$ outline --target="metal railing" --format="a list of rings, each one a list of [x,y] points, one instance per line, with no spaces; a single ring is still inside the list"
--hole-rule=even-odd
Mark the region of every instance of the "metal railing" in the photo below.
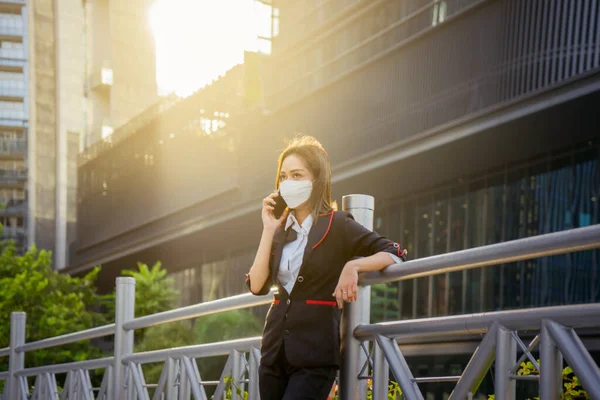
[[[0,154],[5,155],[20,154],[18,155],[25,154],[27,148],[27,140],[23,138],[9,138],[3,137],[5,138],[0,138]],[[0,87],[0,95],[2,95],[2,90]]]
[[[560,399],[563,357],[573,369],[592,400],[600,400],[600,370],[573,329],[600,327],[600,303],[516,310],[369,324],[370,285],[499,264],[600,247],[600,224],[421,259],[387,267],[384,271],[361,274],[358,302],[345,305],[341,333],[344,342],[340,375],[340,399],[365,399],[367,379],[373,378],[373,399],[387,399],[389,370],[402,389],[405,399],[424,399],[418,385],[427,382],[456,382],[456,387],[450,396],[451,400],[472,398],[491,366],[495,363],[494,383],[496,399],[515,399],[517,379],[539,380],[540,395],[543,400]],[[206,399],[205,385],[216,385],[215,399],[223,398],[228,376],[243,392],[247,387],[249,400],[259,399],[258,376],[260,337],[256,337],[137,353],[133,349],[134,330],[210,314],[268,304],[272,296],[239,295],[146,316],[134,318],[135,282],[133,278],[121,277],[117,279],[115,323],[82,331],[25,344],[25,312],[11,313],[10,347],[0,349],[0,357],[9,356],[9,370],[0,374],[6,384],[2,400],[43,399],[150,399],[148,388],[155,388],[152,399]],[[475,335],[485,335],[462,374],[458,376],[414,377],[405,358],[411,344],[434,345]],[[114,357],[32,368],[24,368],[24,353],[79,341],[114,335]],[[374,202],[371,196],[351,195],[343,198],[343,209],[352,212],[357,221],[372,230]],[[203,381],[195,358],[229,355],[220,379],[216,381]],[[146,384],[141,365],[158,362],[165,363],[157,384]],[[516,372],[520,364],[527,358],[536,366],[541,375],[520,376]],[[89,370],[105,369],[100,388],[92,388]],[[528,345],[523,344],[518,331],[540,332]],[[67,374],[62,391],[58,390],[56,374]],[[33,392],[29,392],[27,377],[36,377]],[[541,361],[539,365],[531,353],[538,347]]]

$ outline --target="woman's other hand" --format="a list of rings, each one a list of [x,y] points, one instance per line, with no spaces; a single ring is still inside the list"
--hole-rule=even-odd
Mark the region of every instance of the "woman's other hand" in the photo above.
[[[275,203],[276,205],[275,198],[279,195],[276,193],[271,193],[270,195],[263,199],[262,215],[262,219],[264,230],[269,232],[274,233],[279,226],[283,223],[287,217],[288,213],[287,208],[278,220],[273,214]]]
[[[357,300],[358,271],[358,266],[354,265],[352,261],[349,261],[344,267],[342,271],[333,295],[336,299],[339,308],[342,309],[344,302],[353,302]]]

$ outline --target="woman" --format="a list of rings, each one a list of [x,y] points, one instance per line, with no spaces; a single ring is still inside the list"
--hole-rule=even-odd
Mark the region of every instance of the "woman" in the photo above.
[[[276,184],[279,193],[273,193],[264,199],[262,211],[263,232],[254,262],[246,278],[246,282],[252,294],[265,295],[276,284],[278,291],[267,315],[262,339],[259,378],[261,399],[326,399],[335,379],[340,362],[340,313],[344,303],[357,301],[358,272],[379,270],[404,259],[406,251],[398,244],[364,228],[348,213],[336,211],[336,205],[331,199],[330,163],[326,152],[316,139],[304,136],[294,140],[279,156]],[[279,194],[284,199],[288,208],[278,220],[274,215],[275,200]]]

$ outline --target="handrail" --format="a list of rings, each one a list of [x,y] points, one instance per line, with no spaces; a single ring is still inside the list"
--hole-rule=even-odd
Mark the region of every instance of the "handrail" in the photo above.
[[[418,259],[399,264],[392,265],[381,271],[376,271],[360,274],[359,283],[364,286],[406,280],[439,274],[524,260],[592,249],[600,247],[600,224],[551,233],[464,250]]]
[[[250,293],[230,297],[211,301],[145,316],[136,318],[123,324],[123,329],[130,330],[141,329],[160,324],[199,317],[206,315],[222,312],[257,306],[272,303],[272,290],[270,294],[263,296],[256,296]]]
[[[563,325],[576,328],[600,327],[600,303],[590,304],[544,307],[462,315],[450,316],[388,322],[358,326],[354,331],[355,337],[359,340],[371,340],[377,335],[397,338],[418,336],[419,338],[424,337],[456,335],[481,334],[486,332],[492,323],[497,322],[509,329],[530,330],[539,330],[543,319],[551,319]]]
[[[67,344],[84,340],[108,336],[114,334],[115,330],[115,323],[110,324],[85,330],[83,331],[75,332],[54,337],[43,339],[16,347],[16,352],[24,352],[42,349]]]
[[[248,351],[253,347],[260,347],[261,336],[212,343],[188,346],[152,351],[142,352],[136,353],[123,357],[122,362],[125,365],[131,362],[143,364],[165,361],[168,357],[175,358],[183,356],[192,358],[203,357],[211,357],[215,356],[228,355],[231,350],[244,351]]]
[[[115,360],[112,356],[104,358],[89,360],[67,363],[22,369],[14,374],[17,376],[33,376],[42,373],[51,373],[56,374],[65,373],[77,369],[85,369],[90,370],[104,368],[111,366]]]

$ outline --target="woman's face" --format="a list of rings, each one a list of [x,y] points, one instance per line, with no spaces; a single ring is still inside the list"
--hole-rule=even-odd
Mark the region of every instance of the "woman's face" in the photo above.
[[[303,159],[294,154],[291,154],[284,159],[282,163],[280,172],[279,181],[280,183],[284,181],[289,179],[294,180],[315,180],[312,174],[306,166]]]

